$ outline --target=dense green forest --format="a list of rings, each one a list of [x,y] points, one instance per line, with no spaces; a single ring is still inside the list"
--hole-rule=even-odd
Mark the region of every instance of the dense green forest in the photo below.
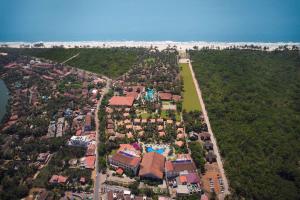
[[[203,93],[210,120],[220,148],[221,154],[225,161],[225,168],[232,190],[232,196],[239,199],[243,197],[247,199],[300,199],[300,56],[299,51],[280,51],[269,52],[245,50],[204,50],[200,51],[190,51],[193,67]]]
[[[143,48],[127,48],[71,48],[67,49],[63,48],[24,48],[16,49],[8,48],[0,49],[1,51],[11,53],[18,53],[31,56],[43,58],[59,62],[60,63],[75,55],[79,53],[79,55],[66,63],[68,65],[108,76],[114,78],[119,76],[126,72],[136,63],[138,59],[145,51]]]

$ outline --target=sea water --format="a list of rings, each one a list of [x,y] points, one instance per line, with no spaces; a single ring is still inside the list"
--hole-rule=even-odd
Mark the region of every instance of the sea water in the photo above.
[[[92,0],[88,1],[70,0],[45,0],[41,1],[31,0],[21,1],[12,0],[1,2],[0,22],[1,26],[0,41],[26,41],[30,42],[43,41],[154,41],[183,41],[252,42],[300,42],[300,0],[249,0],[211,1],[191,0],[187,1],[165,0],[153,0],[149,1],[141,0]]]

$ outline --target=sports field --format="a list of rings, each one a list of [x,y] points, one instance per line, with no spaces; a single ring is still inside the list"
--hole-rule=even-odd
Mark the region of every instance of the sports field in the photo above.
[[[197,93],[193,80],[191,72],[187,63],[181,63],[180,65],[181,71],[181,75],[183,79],[184,86],[183,99],[183,109],[187,111],[200,110],[201,110],[201,108],[197,94]]]

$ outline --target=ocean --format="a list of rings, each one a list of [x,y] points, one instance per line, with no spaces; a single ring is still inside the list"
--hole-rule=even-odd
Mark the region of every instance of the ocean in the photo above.
[[[187,1],[167,0],[108,0],[92,0],[88,1],[74,0],[45,0],[41,1],[33,0],[20,1],[16,0],[2,0],[1,4],[0,21],[1,26],[0,37],[0,42],[22,41],[26,42],[47,41],[130,41],[181,41],[236,42],[300,42],[300,0],[230,0],[226,1],[220,0],[191,0]]]

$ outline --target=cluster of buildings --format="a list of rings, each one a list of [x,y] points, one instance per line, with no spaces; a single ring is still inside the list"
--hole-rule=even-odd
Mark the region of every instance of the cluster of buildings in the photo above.
[[[181,120],[175,120],[165,116],[151,117],[152,115],[143,118],[144,102],[150,101],[152,103],[159,105],[156,109],[161,109],[163,105],[175,105],[176,111],[176,102],[180,101],[181,97],[168,92],[157,92],[153,89],[147,89],[143,86],[135,85],[137,86],[129,86],[121,88],[115,96],[111,97],[106,108],[106,134],[108,141],[114,142],[123,141],[127,139],[131,139],[132,143],[121,143],[118,149],[109,154],[108,159],[108,163],[117,175],[121,176],[124,174],[139,177],[140,182],[156,182],[159,184],[166,185],[168,191],[174,196],[185,196],[195,193],[200,194],[202,185],[200,179],[197,168],[189,153],[178,153],[173,147],[170,141],[162,142],[162,138],[166,136],[170,127],[174,129],[174,133],[171,137],[174,141],[176,148],[185,148],[187,137],[184,126]],[[151,137],[151,143],[146,143],[141,140],[146,137]],[[147,130],[149,126],[154,128],[150,135],[147,135]],[[119,95],[120,93],[124,96]]]
[[[14,125],[23,127],[33,133],[29,136],[22,137],[20,144],[14,152],[14,158],[19,160],[18,151],[22,157],[22,144],[27,144],[35,140],[48,141],[48,139],[56,137],[60,141],[68,138],[64,145],[84,148],[85,152],[83,157],[77,158],[76,153],[68,155],[74,158],[67,161],[63,160],[61,165],[68,166],[68,169],[62,168],[62,171],[56,171],[50,175],[49,179],[45,179],[49,185],[65,185],[77,187],[76,183],[77,179],[85,188],[90,181],[85,179],[89,173],[85,173],[76,178],[66,176],[66,170],[71,169],[92,171],[95,169],[96,153],[96,135],[94,119],[97,105],[99,99],[103,88],[106,84],[106,80],[95,74],[56,63],[47,60],[23,56],[18,56],[13,58],[14,61],[4,66],[1,77],[5,82],[10,92],[10,111],[8,119],[5,122],[0,131],[9,131]],[[27,155],[27,163],[34,166],[37,170],[31,179],[33,180],[42,175],[39,171],[43,168],[50,165],[52,160],[56,155],[56,151],[47,149],[47,152],[34,152]],[[11,135],[7,141],[12,142],[17,139],[19,139],[19,135]],[[29,119],[36,123],[29,124],[25,119]]]
[[[114,154],[109,156],[109,162],[111,166],[115,169],[118,174],[122,175],[126,171],[131,171],[135,176],[139,176],[141,180],[149,180],[161,182],[165,180],[172,191],[179,195],[188,195],[192,193],[197,193],[201,192],[201,183],[196,166],[189,154],[177,154],[173,160],[170,160],[166,157],[160,153],[154,152],[146,152],[142,154],[140,148],[137,143],[131,144],[120,144],[120,148]]]
[[[159,138],[164,138],[166,135],[166,128],[170,127],[174,128],[177,135],[175,144],[180,147],[181,147],[185,144],[184,139],[185,138],[183,125],[181,121],[177,121],[164,116],[156,117],[150,114],[145,111],[145,101],[153,101],[156,110],[161,109],[172,110],[176,110],[176,102],[182,98],[178,95],[172,95],[171,93],[159,92],[158,93],[153,89],[147,89],[146,91],[144,86],[132,86],[130,87],[124,87],[122,93],[126,95],[122,96],[114,96],[110,99],[107,107],[106,108],[107,117],[106,126],[106,133],[110,141],[114,141],[118,139],[122,139],[126,138],[130,139],[145,138],[145,130],[150,126],[155,128],[155,132]],[[163,97],[167,95],[171,98],[162,98],[159,96]],[[177,101],[172,101],[173,97],[175,97]],[[119,115],[116,118],[115,115]]]

